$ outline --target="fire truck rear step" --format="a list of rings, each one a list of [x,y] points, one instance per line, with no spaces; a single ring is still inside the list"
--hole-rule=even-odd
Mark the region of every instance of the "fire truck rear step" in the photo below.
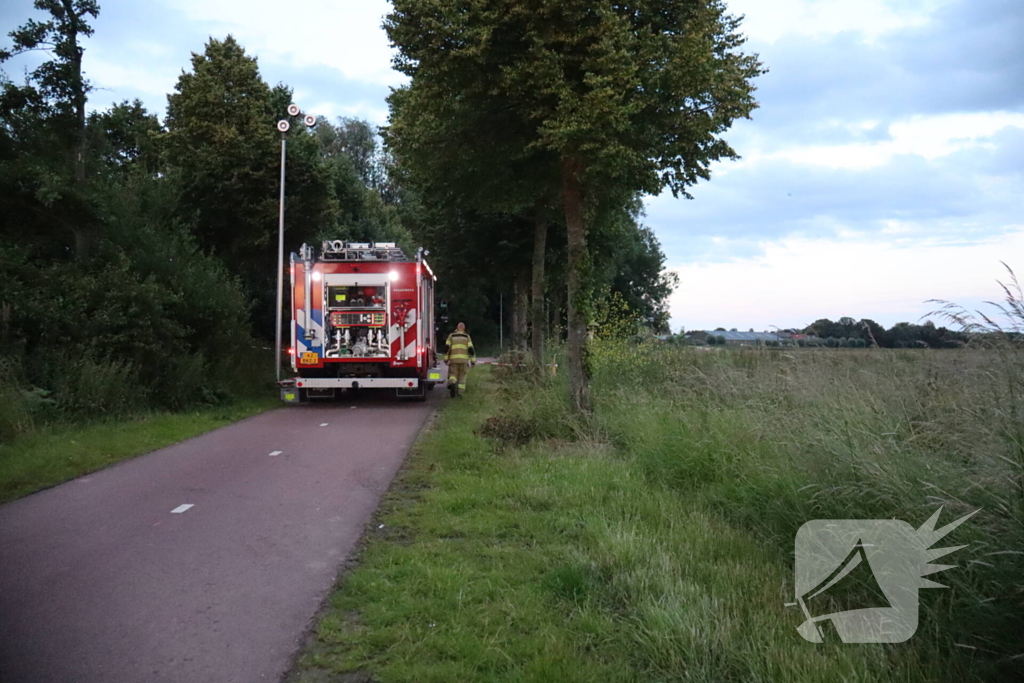
[[[413,390],[420,386],[421,382],[418,378],[382,378],[370,377],[362,378],[343,377],[339,378],[298,378],[295,386],[308,389],[335,389],[339,388],[354,389],[387,388]]]

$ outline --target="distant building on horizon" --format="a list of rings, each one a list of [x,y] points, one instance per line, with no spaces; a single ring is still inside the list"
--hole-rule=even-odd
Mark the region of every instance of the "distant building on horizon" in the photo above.
[[[712,336],[724,338],[726,345],[739,346],[759,346],[771,342],[779,342],[789,336],[773,332],[747,332],[712,330],[701,330],[688,333],[687,338],[694,341],[706,343],[708,338]]]

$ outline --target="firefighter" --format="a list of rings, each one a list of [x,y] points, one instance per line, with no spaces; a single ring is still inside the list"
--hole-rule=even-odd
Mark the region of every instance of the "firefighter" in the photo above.
[[[465,323],[459,323],[455,331],[449,335],[446,341],[446,347],[444,359],[448,365],[449,371],[447,383],[450,395],[453,398],[464,392],[466,388],[466,378],[468,374],[468,367],[475,365],[476,356],[471,337],[465,332]]]

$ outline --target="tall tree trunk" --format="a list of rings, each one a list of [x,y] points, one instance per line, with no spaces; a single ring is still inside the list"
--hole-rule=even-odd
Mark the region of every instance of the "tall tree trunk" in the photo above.
[[[73,104],[76,118],[76,142],[73,161],[75,183],[77,192],[84,193],[86,178],[86,160],[87,142],[86,119],[87,87],[82,70],[83,49],[79,44],[79,37],[81,33],[81,16],[77,13],[73,0],[61,0],[67,23],[67,38],[71,48],[70,58],[72,69],[71,83]],[[82,259],[88,256],[93,236],[91,226],[87,224],[89,217],[79,216],[79,223],[74,230],[76,258]]]
[[[515,283],[514,302],[515,314],[513,320],[513,336],[514,348],[518,351],[525,351],[527,347],[527,327],[529,319],[529,302],[530,270],[524,267],[517,275]]]
[[[538,368],[543,372],[547,324],[545,306],[545,269],[547,224],[539,215],[535,220],[534,248],[532,266],[531,319],[532,331],[531,346],[533,357]]]
[[[586,365],[587,322],[582,299],[582,278],[586,255],[586,245],[582,189],[579,177],[580,165],[575,159],[568,157],[563,159],[561,168],[562,192],[566,220],[568,252],[567,267],[568,296],[567,307],[568,314],[567,331],[568,376],[571,399],[574,408],[579,411],[590,410],[589,381]]]

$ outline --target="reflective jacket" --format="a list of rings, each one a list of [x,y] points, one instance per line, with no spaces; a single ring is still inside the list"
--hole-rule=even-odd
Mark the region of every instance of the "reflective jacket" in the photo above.
[[[471,360],[475,363],[476,357],[475,352],[471,338],[467,333],[457,331],[450,334],[446,341],[446,345],[445,358],[446,362],[467,362]]]

